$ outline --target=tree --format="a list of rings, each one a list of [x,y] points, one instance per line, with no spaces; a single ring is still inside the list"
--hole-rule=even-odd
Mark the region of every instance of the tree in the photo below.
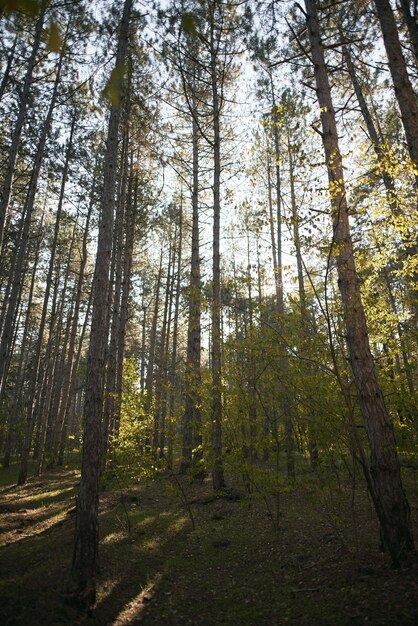
[[[387,55],[394,88],[401,115],[409,152],[412,162],[417,168],[418,164],[418,106],[416,98],[408,73],[399,38],[397,26],[389,0],[375,0],[374,2],[382,31],[383,39]]]
[[[106,325],[107,311],[102,302],[107,302],[110,286],[109,272],[112,246],[116,177],[118,150],[119,128],[121,116],[121,101],[112,104],[110,113],[106,149],[103,167],[103,185],[97,257],[93,282],[93,294],[92,317],[87,369],[86,393],[84,411],[84,436],[81,480],[77,502],[76,531],[72,564],[69,585],[69,590],[81,604],[94,605],[96,590],[95,582],[98,564],[98,514],[100,459],[100,435],[103,400],[105,346],[107,342],[108,329]],[[123,69],[127,52],[132,5],[132,0],[125,0],[119,34],[115,65],[116,79],[116,89],[123,99]]]
[[[334,235],[333,244],[337,267],[341,296],[343,304],[349,354],[364,424],[368,435],[371,454],[370,471],[373,488],[372,496],[381,527],[384,545],[394,563],[409,559],[414,549],[414,544],[411,526],[409,505],[403,487],[393,428],[385,406],[369,345],[366,319],[361,297],[352,244],[342,161],[339,145],[337,128],[320,29],[317,6],[314,0],[305,0],[306,18],[316,85],[318,102],[321,113],[322,136],[328,173]]]

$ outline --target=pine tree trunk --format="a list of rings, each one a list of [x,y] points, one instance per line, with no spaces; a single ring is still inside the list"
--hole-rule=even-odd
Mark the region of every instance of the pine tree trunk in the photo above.
[[[366,101],[352,61],[350,51],[347,46],[343,46],[342,48],[351,80],[368,133],[379,164],[382,178],[386,191],[387,202],[394,217],[400,217],[402,213],[395,187],[395,182],[388,170],[382,145],[383,141],[376,128],[371,115]],[[416,323],[418,323],[418,272],[414,271],[412,276],[407,276],[405,282],[407,283]],[[409,232],[405,234],[402,230],[401,235],[404,246],[404,253],[411,262],[411,267],[415,267],[415,261],[417,254],[417,245],[412,242],[413,238]]]
[[[161,421],[162,413],[162,404],[164,392],[164,382],[166,371],[166,341],[168,333],[168,318],[171,299],[172,277],[172,269],[173,261],[175,256],[174,243],[170,240],[169,249],[165,293],[162,324],[160,332],[160,342],[157,361],[157,371],[155,389],[154,431],[153,434],[153,454],[155,459],[158,459],[160,437],[162,432],[162,425]]]
[[[321,113],[322,133],[331,194],[335,254],[346,327],[348,349],[363,420],[370,444],[370,472],[372,477],[376,510],[380,522],[384,545],[395,564],[408,559],[414,549],[409,506],[402,485],[400,469],[392,423],[386,409],[379,385],[369,344],[365,314],[361,300],[359,282],[356,270],[349,221],[341,154],[339,148],[337,129],[319,24],[315,0],[305,0],[307,23],[319,105]]]
[[[413,52],[415,57],[415,62],[418,67],[418,29],[417,16],[416,12],[417,8],[416,2],[414,2],[415,6],[415,14],[411,14],[411,4],[410,0],[399,0],[400,7],[407,26],[408,31],[410,40],[413,48]]]
[[[272,118],[275,162],[276,196],[276,215],[277,231],[275,235],[271,181],[270,166],[268,162],[269,206],[269,213],[271,237],[276,294],[276,307],[279,326],[283,328],[284,306],[284,295],[282,261],[282,242],[281,223],[282,219],[281,198],[281,178],[279,161],[280,157],[280,147],[277,118],[277,108],[272,78],[271,76],[271,91],[273,110]],[[287,356],[283,354],[278,363],[281,393],[281,405],[284,418],[287,471],[288,479],[295,479],[294,443],[293,438],[293,413],[286,382],[288,378],[289,366]],[[281,346],[284,351],[285,346]]]
[[[214,35],[214,24],[212,18],[211,29],[211,67],[213,131],[213,238],[212,281],[212,309],[211,314],[212,336],[211,348],[212,396],[212,447],[214,456],[212,474],[213,486],[214,490],[222,490],[225,486],[222,455],[222,420],[221,333],[221,291],[220,258],[220,185],[221,163],[220,107],[218,87],[218,77],[216,57],[217,47]]]
[[[299,228],[299,219],[296,198],[294,180],[294,169],[293,158],[289,133],[287,139],[287,144],[289,168],[290,190],[293,228],[293,239],[295,246],[296,254],[298,285],[301,321],[302,333],[306,341],[310,333],[308,308],[307,307],[301,247]],[[318,465],[319,455],[318,447],[316,442],[315,429],[315,424],[308,424],[308,448],[310,459],[311,467],[314,468]],[[310,366],[308,370],[312,374],[312,369]]]
[[[113,434],[116,402],[115,401],[117,366],[118,337],[120,325],[120,313],[122,282],[124,238],[124,228],[126,199],[128,176],[128,148],[129,140],[127,119],[125,119],[125,126],[121,157],[121,179],[120,190],[116,212],[115,244],[113,252],[114,258],[114,285],[110,319],[111,323],[109,344],[107,352],[106,389],[103,411],[102,463],[103,469],[106,465],[110,442],[110,438]]]
[[[21,393],[16,390],[22,390],[24,386],[25,362],[26,350],[20,349],[19,360],[17,370],[15,392],[13,397],[9,420],[4,452],[3,467],[9,467],[12,452],[14,445],[15,428],[23,409],[24,404]],[[38,233],[30,285],[27,303],[27,307],[22,337],[22,346],[27,346],[29,339],[29,329],[33,299],[39,259],[39,253],[41,244],[43,237],[43,222],[44,216],[42,216],[39,233]],[[27,353],[31,352],[28,349]]]
[[[114,437],[117,438],[119,434],[123,385],[123,373],[125,349],[125,340],[129,306],[129,297],[131,281],[133,249],[135,240],[136,222],[136,215],[138,207],[138,192],[139,180],[138,173],[135,174],[135,182],[133,183],[134,174],[133,169],[133,165],[131,162],[131,168],[125,217],[126,221],[125,227],[126,231],[126,235],[123,264],[123,276],[120,315],[120,322],[118,334],[117,366],[116,389],[116,401],[114,425]]]
[[[104,180],[101,207],[101,220],[99,229],[97,259],[93,281],[93,294],[92,317],[87,367],[87,374],[84,413],[84,436],[81,479],[77,503],[76,526],[71,576],[68,591],[75,595],[79,604],[90,606],[94,604],[96,596],[96,579],[98,564],[98,513],[100,462],[100,437],[104,387],[104,362],[108,333],[106,308],[102,303],[108,301],[110,287],[109,274],[112,245],[119,130],[121,106],[113,105],[110,112],[107,141],[104,163]],[[116,68],[121,68],[125,60],[128,43],[132,0],[125,0],[116,57]],[[122,78],[117,85],[122,93]]]
[[[418,168],[418,103],[408,74],[396,23],[392,8],[389,0],[374,0],[375,5],[379,20],[395,92],[399,107],[404,128],[409,152],[412,161]]]
[[[85,313],[83,326],[79,340],[78,348],[75,356],[69,393],[65,410],[64,423],[63,429],[60,437],[58,459],[58,465],[62,467],[66,443],[66,439],[67,423],[69,419],[71,404],[76,402],[77,394],[77,373],[81,357],[86,330],[90,319],[90,314],[92,303],[92,297],[93,293],[90,289],[90,295]]]
[[[178,339],[178,320],[180,304],[181,282],[181,268],[183,241],[183,195],[181,190],[179,225],[179,233],[176,276],[175,300],[174,309],[174,319],[171,361],[169,371],[168,390],[168,410],[169,422],[167,430],[167,445],[168,443],[167,460],[169,469],[173,468],[173,421],[178,378],[176,374]]]
[[[56,419],[56,426],[52,459],[53,464],[57,461],[63,435],[65,420],[69,408],[70,392],[76,372],[76,363],[75,354],[81,303],[83,288],[85,277],[85,270],[88,258],[87,241],[90,228],[90,220],[93,207],[96,182],[96,172],[95,170],[92,186],[92,190],[85,224],[83,230],[82,253],[80,260],[80,264],[76,289],[74,299],[74,307],[68,349],[66,357],[66,364],[64,367],[62,391]]]
[[[5,221],[12,191],[15,167],[23,126],[26,116],[29,101],[29,97],[32,80],[33,71],[41,41],[47,3],[47,0],[42,0],[35,28],[33,42],[20,97],[20,102],[16,122],[13,132],[6,170],[0,193],[0,255],[2,249]]]
[[[187,353],[185,383],[185,405],[182,429],[182,458],[180,466],[180,473],[185,474],[193,462],[193,448],[199,448],[199,453],[196,458],[197,463],[202,458],[201,451],[201,413],[200,409],[201,401],[200,395],[201,379],[201,304],[202,296],[201,291],[200,262],[199,221],[198,193],[199,189],[199,160],[198,127],[196,119],[197,113],[195,106],[192,118],[192,154],[193,172],[192,195],[192,243],[189,294],[189,311],[187,338]]]
[[[40,388],[37,388],[41,358],[42,346],[52,279],[57,240],[58,236],[62,204],[68,168],[68,163],[63,175],[54,234],[54,239],[51,251],[51,258],[49,266],[45,290],[44,301],[38,333],[38,339],[35,351],[35,362],[32,369],[29,387],[27,419],[18,480],[19,485],[25,484],[27,478],[28,462],[35,417],[34,412]],[[53,92],[48,112],[39,142],[34,168],[31,179],[28,197],[23,238],[19,252],[22,262],[25,255],[28,241],[37,185],[44,151],[58,94],[62,66],[64,59],[64,46],[63,46],[57,68]],[[18,276],[21,272],[17,266]]]
[[[157,283],[155,289],[155,299],[153,315],[151,326],[148,360],[145,386],[146,394],[145,410],[148,411],[151,409],[153,403],[154,389],[154,366],[156,354],[156,346],[157,330],[159,310],[160,300],[160,295],[162,275],[162,271],[163,249],[161,249],[159,267],[157,279]],[[144,332],[143,337],[146,336]]]

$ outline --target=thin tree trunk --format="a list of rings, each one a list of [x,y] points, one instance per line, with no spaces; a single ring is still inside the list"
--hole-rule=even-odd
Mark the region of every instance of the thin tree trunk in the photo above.
[[[63,432],[65,421],[69,406],[70,392],[76,372],[76,363],[75,354],[81,302],[85,275],[85,270],[88,258],[87,240],[90,228],[90,222],[94,201],[94,196],[96,184],[96,166],[93,179],[92,188],[86,220],[83,230],[83,237],[79,271],[74,301],[74,308],[68,348],[66,365],[64,366],[63,385],[56,421],[56,428],[54,440],[54,446],[51,463],[54,464],[58,456],[63,436]]]
[[[43,214],[38,235],[34,258],[34,262],[32,272],[25,319],[16,378],[16,385],[11,408],[4,454],[3,467],[9,467],[13,446],[15,432],[15,428],[24,405],[22,398],[22,394],[24,386],[24,371],[25,355],[26,351],[22,348],[28,345],[29,337],[29,328],[31,317],[31,312],[39,259],[39,253],[41,244],[43,237],[43,224],[44,216]]]
[[[154,391],[154,367],[156,352],[156,344],[157,330],[160,300],[160,294],[162,275],[163,248],[161,248],[159,268],[157,279],[153,316],[151,326],[149,349],[145,387],[146,391],[146,397],[145,408],[148,412],[152,407]]]
[[[155,388],[155,399],[154,422],[153,445],[153,453],[155,458],[158,458],[159,445],[162,429],[161,419],[162,405],[162,400],[164,393],[164,382],[167,364],[166,359],[166,340],[168,333],[168,318],[172,295],[172,284],[173,286],[172,274],[175,255],[175,246],[170,240],[169,249],[166,283],[165,288],[165,294],[162,325],[160,333],[160,341],[157,365],[157,372]]]
[[[201,293],[200,262],[198,194],[199,188],[199,161],[198,126],[196,120],[197,113],[195,109],[192,119],[192,153],[193,173],[192,196],[192,244],[189,292],[189,312],[187,336],[187,353],[185,383],[185,405],[182,429],[182,458],[180,466],[180,473],[185,474],[193,462],[193,449],[198,448],[198,454],[194,457],[199,464],[202,457],[201,444],[201,413],[200,409],[201,401],[201,305],[202,297]]]
[[[32,369],[29,387],[27,420],[18,482],[19,486],[26,482],[29,456],[34,422],[34,411],[37,400],[37,396],[40,392],[39,380],[42,346],[54,266],[54,262],[66,182],[68,171],[68,162],[74,129],[72,124],[69,145],[67,146],[66,161],[63,173],[52,247],[50,260],[46,283],[43,305],[38,333],[38,340],[35,349],[35,362]],[[23,258],[25,254],[31,221],[31,217],[35,200],[36,188],[44,150],[51,123],[57,97],[61,71],[64,58],[64,45],[59,60],[54,88],[47,117],[45,122],[36,157],[34,172],[31,179],[28,202],[24,236],[19,253]]]
[[[168,441],[168,452],[167,459],[169,468],[172,469],[173,463],[173,421],[178,378],[176,373],[178,338],[178,320],[180,303],[181,281],[181,267],[183,240],[183,197],[181,191],[180,207],[179,230],[179,239],[178,246],[176,288],[174,311],[174,319],[172,349],[169,377],[169,394],[168,409],[169,423],[167,435]]]
[[[280,147],[277,118],[277,108],[273,82],[270,74],[272,103],[273,107],[272,128],[274,144],[276,189],[276,214],[277,232],[275,237],[271,182],[270,166],[268,162],[269,205],[271,238],[273,254],[276,294],[276,305],[279,325],[283,330],[284,304],[284,295],[282,261],[282,233],[281,224],[282,218],[281,195],[281,178],[279,161],[280,157]],[[284,419],[286,448],[287,470],[288,479],[295,479],[294,443],[293,438],[293,421],[292,408],[286,383],[288,376],[289,364],[285,353],[279,360],[278,366],[280,373],[281,403]]]
[[[32,80],[33,71],[41,41],[47,3],[47,0],[42,0],[40,7],[40,11],[37,19],[34,34],[34,38],[20,97],[20,102],[16,122],[13,132],[6,170],[0,193],[0,253],[1,255],[6,217],[12,191],[15,168],[23,125],[26,117]]]
[[[64,426],[60,438],[59,446],[58,463],[59,467],[63,465],[63,461],[66,444],[66,427],[69,416],[71,404],[73,400],[76,401],[77,391],[76,387],[77,385],[77,373],[81,357],[86,330],[89,322],[93,296],[92,290],[90,290],[90,296],[88,301],[78,347],[74,361],[70,390],[68,396],[67,405],[65,409]]]
[[[131,281],[133,250],[135,239],[136,221],[136,217],[138,206],[138,197],[139,177],[137,172],[135,175],[135,181],[133,184],[134,172],[132,162],[128,189],[127,204],[125,216],[126,222],[125,226],[126,230],[126,235],[123,264],[123,274],[122,291],[120,313],[120,322],[118,334],[117,366],[116,389],[116,403],[113,430],[115,439],[119,436],[119,432],[121,415],[121,408],[123,385],[123,377],[126,328],[128,320],[129,304],[129,297]]]
[[[111,324],[109,345],[107,350],[106,391],[103,410],[102,462],[102,467],[105,468],[110,443],[109,438],[113,433],[113,429],[116,403],[115,399],[117,368],[117,357],[118,337],[120,325],[120,312],[122,283],[124,236],[125,211],[128,176],[128,146],[129,142],[128,121],[126,118],[121,156],[121,182],[116,217],[115,239],[113,252],[114,260],[114,285],[111,312]]]
[[[296,197],[294,179],[294,169],[293,158],[289,133],[287,134],[287,142],[289,169],[290,188],[293,230],[293,237],[296,253],[299,299],[302,331],[306,341],[310,333],[309,322],[309,316],[307,306],[303,272],[303,266],[300,237],[299,228],[299,218],[296,201]],[[308,424],[308,448],[311,466],[314,468],[318,465],[319,456],[318,447],[316,442],[315,429],[312,425]],[[310,374],[312,375],[312,368],[309,366]]]
[[[212,336],[211,348],[212,360],[211,364],[212,382],[212,445],[214,458],[213,462],[212,477],[214,490],[221,490],[225,488],[222,454],[222,418],[221,331],[221,286],[220,263],[220,186],[221,164],[220,104],[218,88],[217,53],[217,43],[214,37],[214,18],[212,17],[210,40],[213,121],[213,229],[212,290],[212,309],[211,314]]]

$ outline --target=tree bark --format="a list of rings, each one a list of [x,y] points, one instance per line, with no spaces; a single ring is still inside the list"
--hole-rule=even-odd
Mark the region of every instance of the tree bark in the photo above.
[[[361,299],[358,277],[356,270],[349,221],[343,169],[336,124],[316,5],[314,0],[305,0],[307,24],[316,84],[317,97],[321,113],[322,135],[330,188],[334,236],[333,242],[338,274],[338,281],[342,299],[350,360],[364,424],[370,444],[370,472],[372,477],[376,510],[380,522],[385,549],[389,552],[394,564],[409,559],[414,550],[409,505],[403,489],[393,427],[386,409],[381,389],[379,385],[369,344],[365,313]]]
[[[116,399],[115,416],[113,428],[114,437],[118,438],[119,434],[123,385],[123,375],[125,348],[126,327],[128,322],[129,302],[129,296],[131,281],[132,267],[133,247],[134,247],[138,205],[138,194],[139,178],[137,172],[134,176],[133,169],[133,164],[131,164],[130,180],[128,187],[127,205],[125,214],[126,224],[125,222],[126,235],[123,264],[123,276],[120,315],[120,323],[118,333],[118,337],[116,391]]]
[[[350,77],[368,133],[380,167],[380,171],[386,191],[387,201],[393,216],[397,217],[402,215],[402,211],[396,191],[395,182],[388,170],[382,145],[383,142],[375,126],[354,67],[348,46],[343,46],[342,48]],[[418,272],[415,271],[411,277],[407,276],[405,282],[407,283],[416,324],[418,323]],[[417,253],[417,245],[413,243],[413,238],[409,232],[405,235],[402,231],[401,235],[404,246],[404,253],[412,261],[411,266],[414,267]]]
[[[121,179],[120,190],[116,212],[117,217],[116,221],[114,249],[114,285],[110,319],[111,323],[109,344],[107,352],[106,389],[106,396],[104,401],[103,416],[102,459],[102,467],[105,468],[110,444],[109,438],[113,433],[116,403],[115,399],[117,368],[118,337],[120,325],[120,312],[122,283],[124,236],[125,211],[128,177],[128,146],[129,142],[128,121],[126,118],[121,156]]]
[[[411,4],[410,0],[399,0],[400,7],[407,27],[410,40],[413,48],[413,52],[415,57],[415,62],[418,66],[418,29],[417,16],[416,12],[417,6],[416,2],[414,2],[414,13],[411,13]]]
[[[399,107],[404,128],[409,152],[412,161],[418,168],[418,108],[417,97],[414,91],[408,74],[396,23],[392,8],[389,0],[374,0],[375,5],[379,20],[395,92]],[[418,181],[418,174],[415,179]]]
[[[99,494],[101,417],[103,405],[104,369],[105,347],[107,343],[108,330],[106,322],[108,313],[102,302],[107,302],[110,287],[109,276],[113,229],[119,129],[121,113],[121,107],[113,105],[110,112],[107,141],[104,162],[104,180],[101,207],[101,220],[99,230],[97,256],[93,284],[92,318],[87,368],[86,390],[84,412],[84,436],[81,479],[77,503],[76,526],[71,575],[68,591],[74,595],[80,604],[90,606],[94,604],[96,596],[96,577],[98,565],[98,508]],[[116,55],[116,67],[120,71],[125,61],[128,43],[132,0],[125,0]],[[117,84],[122,93],[122,77]]]
[[[196,122],[197,110],[192,117],[192,157],[193,171],[192,194],[192,243],[189,291],[189,311],[187,337],[187,354],[185,380],[185,404],[182,428],[182,458],[180,466],[180,473],[185,474],[193,462],[193,448],[200,448],[196,459],[198,463],[201,458],[201,400],[200,396],[201,376],[201,297],[199,222],[198,192],[199,188],[199,163],[198,126]]]
[[[13,132],[4,181],[1,188],[0,197],[0,255],[2,249],[5,221],[12,191],[15,167],[23,126],[26,116],[32,79],[33,71],[41,41],[47,3],[47,0],[42,0],[38,17],[36,23],[34,34],[34,39],[27,67],[22,89],[16,122]]]
[[[212,17],[210,28],[210,40],[213,128],[213,251],[212,268],[212,308],[211,315],[212,337],[211,350],[212,358],[211,362],[212,384],[212,447],[214,455],[212,473],[213,486],[214,490],[221,490],[225,488],[222,454],[222,420],[221,333],[221,302],[220,247],[220,185],[221,163],[220,104],[219,93],[217,59],[217,51],[218,43],[215,38],[215,31],[214,16]]]

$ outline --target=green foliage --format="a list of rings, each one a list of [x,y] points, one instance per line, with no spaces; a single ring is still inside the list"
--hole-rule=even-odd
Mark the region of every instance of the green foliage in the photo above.
[[[196,17],[191,13],[183,13],[181,17],[181,26],[184,31],[188,34],[194,36],[196,36],[197,31],[196,28],[197,28]]]
[[[112,454],[111,471],[116,472],[118,479],[125,483],[138,481],[145,476],[154,476],[159,469],[149,456],[149,445],[152,435],[152,421],[144,409],[145,399],[141,393],[139,386],[139,372],[134,357],[125,359],[124,366],[123,387],[121,409],[121,418],[119,435],[114,441],[112,447]]]
[[[123,64],[113,68],[107,83],[103,91],[103,95],[109,100],[112,107],[119,108],[121,100],[121,96],[123,80],[127,69],[125,64]]]

